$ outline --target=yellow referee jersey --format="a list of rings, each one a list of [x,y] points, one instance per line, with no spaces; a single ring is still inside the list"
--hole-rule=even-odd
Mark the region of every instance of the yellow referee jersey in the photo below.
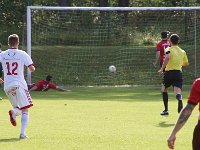
[[[186,52],[183,50],[178,46],[173,46],[166,48],[165,51],[166,54],[170,52],[170,58],[166,66],[165,71],[174,70],[178,70],[182,71],[182,65],[189,62],[188,61],[188,60]]]

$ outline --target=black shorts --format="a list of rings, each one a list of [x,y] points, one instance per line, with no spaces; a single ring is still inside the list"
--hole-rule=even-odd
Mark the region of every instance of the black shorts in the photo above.
[[[182,72],[178,70],[172,70],[168,71],[165,71],[164,74],[163,81],[163,85],[167,88],[171,86],[172,84],[173,88],[175,86],[180,88],[181,90],[182,88],[182,83],[183,81],[182,76]]]
[[[193,138],[192,142],[193,150],[200,150],[200,121],[199,119],[198,123],[195,128],[193,134]]]

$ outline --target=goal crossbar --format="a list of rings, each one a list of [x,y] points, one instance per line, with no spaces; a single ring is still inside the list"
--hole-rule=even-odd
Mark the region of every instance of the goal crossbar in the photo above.
[[[196,6],[198,7],[59,7],[43,6],[29,6],[28,5],[27,10],[30,9],[47,10],[91,10],[108,11],[124,11],[139,10],[137,11],[142,10],[153,10],[151,11],[156,10],[200,10],[200,7]]]

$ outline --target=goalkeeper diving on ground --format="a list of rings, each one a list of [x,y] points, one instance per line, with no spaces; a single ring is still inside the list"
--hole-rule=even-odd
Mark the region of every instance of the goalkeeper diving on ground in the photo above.
[[[40,80],[37,82],[30,85],[28,85],[29,92],[30,91],[48,91],[50,89],[54,89],[60,91],[65,91],[69,92],[71,90],[67,90],[61,87],[56,85],[55,83],[51,82],[51,81],[53,77],[51,75],[47,75],[45,80]]]

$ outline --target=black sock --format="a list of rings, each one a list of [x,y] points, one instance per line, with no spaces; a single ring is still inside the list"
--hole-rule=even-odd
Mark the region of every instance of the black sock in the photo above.
[[[176,98],[178,101],[182,101],[182,95],[180,94],[178,94],[177,93]]]
[[[166,111],[168,111],[168,93],[166,92],[162,92],[163,99],[165,110]]]

